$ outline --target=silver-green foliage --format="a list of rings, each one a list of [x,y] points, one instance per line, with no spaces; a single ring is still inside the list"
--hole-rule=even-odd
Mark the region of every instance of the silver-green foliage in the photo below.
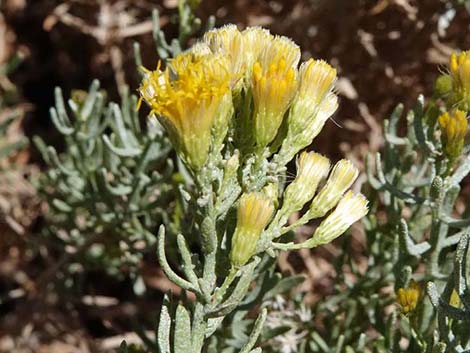
[[[420,281],[423,286],[427,283],[429,293],[435,307],[437,297],[433,289],[447,287],[447,292],[456,289],[462,303],[468,295],[463,284],[469,280],[469,274],[462,271],[452,271],[453,262],[461,264],[464,250],[455,252],[456,245],[460,242],[464,244],[470,230],[468,219],[454,219],[455,207],[463,179],[470,170],[470,159],[461,157],[460,161],[454,166],[444,153],[436,121],[440,112],[438,105],[432,100],[425,108],[423,97],[420,97],[414,109],[407,116],[408,132],[407,136],[398,136],[397,130],[402,107],[397,108],[391,118],[384,123],[384,131],[386,142],[383,161],[376,155],[376,177],[369,162],[368,164],[369,182],[379,192],[385,209],[387,226],[395,237],[394,285],[395,289],[406,287],[412,277]],[[436,311],[427,297],[423,297],[416,311],[409,314],[408,318],[403,317],[401,334],[410,339],[409,351],[428,352],[435,351],[452,352],[470,349],[470,332],[461,329],[468,324],[468,317],[462,315],[454,320],[443,319],[452,317],[452,310],[447,306],[438,310],[439,325],[436,325]],[[376,228],[373,224],[379,225],[378,217],[370,217],[369,232],[374,232]],[[443,294],[448,303],[449,295]],[[392,349],[398,349],[395,343]]]
[[[298,321],[285,335],[301,332],[304,336],[297,352],[468,352],[470,348],[469,286],[470,276],[469,262],[470,258],[469,243],[470,221],[466,219],[455,219],[453,215],[463,179],[470,172],[470,158],[463,156],[454,169],[449,166],[449,162],[443,153],[436,122],[440,110],[432,100],[425,108],[424,99],[420,96],[415,108],[406,115],[406,135],[399,134],[403,108],[400,104],[384,124],[385,145],[382,153],[367,157],[367,171],[371,189],[369,197],[373,205],[365,223],[367,265],[365,269],[358,266],[348,250],[350,241],[345,238],[340,256],[335,262],[338,278],[334,293],[312,307],[313,316],[320,320],[322,328],[307,327]],[[406,288],[412,278],[418,281],[424,289],[416,310],[402,315],[394,293],[399,288]],[[283,352],[274,342],[267,341],[273,352]],[[345,266],[353,275],[344,275]],[[467,147],[463,154],[469,153]]]
[[[114,102],[106,103],[105,94],[99,90],[99,82],[94,80],[88,92],[78,92],[69,101],[67,110],[60,88],[55,91],[56,105],[50,112],[53,124],[64,138],[65,147],[60,154],[54,146],[47,146],[41,138],[35,136],[34,141],[41,153],[48,168],[39,180],[38,187],[49,207],[47,218],[47,234],[57,241],[56,247],[63,249],[68,246],[77,251],[85,266],[94,264],[117,275],[124,266],[136,265],[145,251],[150,251],[156,242],[153,232],[163,220],[170,221],[167,217],[174,205],[173,166],[168,156],[171,149],[158,123],[150,122],[143,127],[136,111],[137,98],[124,91],[120,106]]]

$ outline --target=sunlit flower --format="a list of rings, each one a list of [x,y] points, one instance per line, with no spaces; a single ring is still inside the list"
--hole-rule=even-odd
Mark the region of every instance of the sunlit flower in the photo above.
[[[465,137],[468,131],[468,124],[465,112],[458,110],[454,110],[449,113],[447,111],[438,117],[438,122],[442,132],[441,137],[445,152],[450,159],[453,160],[459,157],[463,149]]]
[[[287,38],[283,37],[276,37],[261,51],[259,60],[254,63],[252,77],[252,91],[254,103],[254,134],[257,145],[263,147],[267,145],[274,139],[281,124],[284,116],[295,94],[297,87],[297,65],[300,58],[300,51],[297,45]]]
[[[330,165],[329,159],[317,153],[311,152],[304,152],[297,158],[297,174],[295,180],[288,185],[284,193],[284,201],[282,211],[290,213],[300,210],[305,204],[313,198],[318,186],[327,176],[329,171]]]
[[[257,242],[262,232],[269,222],[271,218],[274,208],[268,197],[260,193],[252,192],[241,196],[237,214],[237,225],[232,240],[232,246],[230,256],[231,263],[235,266],[244,266],[255,253]]]
[[[160,70],[160,63],[155,71],[145,70],[145,76],[139,89],[142,99],[149,105],[152,113],[159,117],[169,134],[171,140],[179,154],[192,169],[197,170],[203,166],[207,158],[211,140],[211,129],[224,97],[229,93],[229,83],[230,77],[227,60],[223,56],[217,55],[205,55],[204,52],[198,53],[187,52],[179,55],[171,61],[165,70]]]
[[[336,70],[323,60],[316,60],[310,59],[301,65],[299,73],[299,88],[291,107],[288,118],[288,130],[286,138],[279,154],[288,160],[300,150],[311,144],[313,140],[319,133],[323,127],[327,119],[334,113],[338,106],[337,97],[333,92],[334,83],[336,79]]]
[[[452,53],[449,62],[449,74],[441,75],[436,82],[436,93],[441,96],[447,101],[449,108],[456,108],[467,111],[470,111],[470,51],[464,51],[459,54]]]
[[[368,211],[368,200],[361,194],[354,194],[351,190],[342,197],[334,211],[323,220],[314,233],[312,240],[316,245],[327,244],[341,235],[354,223],[366,215]]]

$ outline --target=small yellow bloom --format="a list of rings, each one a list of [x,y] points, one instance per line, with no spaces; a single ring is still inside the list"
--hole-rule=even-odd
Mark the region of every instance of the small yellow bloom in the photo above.
[[[289,214],[299,210],[303,207],[305,203],[311,200],[315,194],[318,186],[327,176],[329,171],[330,165],[329,159],[317,153],[311,152],[304,152],[297,158],[297,174],[295,180],[288,185],[284,193],[284,204],[283,202],[282,212]]]
[[[320,104],[326,96],[333,88],[336,78],[336,69],[332,68],[328,63],[322,60],[316,60],[310,59],[301,65],[300,72],[299,100],[304,101],[313,108],[314,108]]]
[[[456,85],[458,85],[458,88],[463,89],[470,92],[470,51],[465,51],[458,54],[452,53],[450,59],[450,72],[453,78]]]
[[[296,67],[300,57],[299,47],[287,38],[283,37],[275,37],[264,49],[260,55],[260,59],[253,65],[252,80],[252,91],[254,103],[254,134],[257,145],[263,147],[269,144],[274,139],[281,124],[284,116],[295,94],[297,87],[297,71]]]
[[[323,220],[316,230],[312,239],[313,242],[317,245],[326,244],[332,241],[341,235],[354,223],[366,215],[368,211],[368,200],[361,194],[355,194],[351,191],[348,191],[339,202],[335,210]]]
[[[241,196],[237,214],[237,225],[232,240],[232,246],[230,256],[231,263],[235,266],[242,266],[247,263],[250,258],[255,254],[257,242],[262,232],[269,222],[274,210],[272,203],[268,197],[260,193],[252,192]]]
[[[407,288],[399,288],[397,292],[397,301],[401,307],[402,313],[407,314],[415,310],[421,296],[422,290],[420,286],[417,282],[412,279],[409,284]]]
[[[461,154],[464,144],[465,137],[468,131],[468,124],[465,112],[458,110],[454,110],[449,113],[447,111],[440,116],[439,115],[438,122],[442,132],[441,139],[444,147],[444,151],[451,160],[455,160]]]
[[[336,163],[328,179],[326,184],[312,201],[309,211],[310,215],[315,218],[322,217],[336,205],[346,191],[352,184],[358,176],[358,169],[348,160],[344,159]]]
[[[206,55],[203,51],[196,53],[190,51],[179,55],[171,61],[164,71],[160,70],[160,63],[155,71],[145,71],[145,76],[139,89],[142,99],[149,105],[152,113],[159,117],[166,129],[177,151],[190,168],[196,171],[203,166],[207,158],[211,140],[211,129],[224,97],[230,93],[229,86],[230,77],[227,60],[221,55]]]
[[[204,36],[203,40],[208,46],[212,52],[224,55],[228,58],[232,77],[231,78],[231,87],[234,87],[239,80],[243,77],[246,67],[244,37],[238,29],[236,25],[231,24],[209,31]]]
[[[450,107],[456,107],[466,111],[470,110],[470,51],[465,51],[458,54],[454,53],[450,55],[449,69],[452,82],[452,88],[450,93],[447,98]]]

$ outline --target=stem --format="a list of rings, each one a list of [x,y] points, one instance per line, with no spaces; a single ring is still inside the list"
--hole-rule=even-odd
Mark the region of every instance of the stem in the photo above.
[[[232,283],[235,278],[239,270],[232,266],[227,277],[225,279],[221,287],[217,289],[214,295],[213,299],[213,303],[217,304],[221,301],[227,290]]]

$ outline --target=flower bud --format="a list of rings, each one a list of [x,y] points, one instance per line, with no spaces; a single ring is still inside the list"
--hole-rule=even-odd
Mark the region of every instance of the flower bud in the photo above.
[[[230,256],[231,263],[235,266],[244,266],[255,253],[258,239],[269,222],[273,212],[274,208],[269,198],[260,193],[252,192],[241,196],[237,214],[237,225],[232,240],[232,246]]]
[[[339,202],[335,210],[323,220],[314,233],[313,240],[316,245],[326,244],[331,242],[342,234],[354,223],[366,215],[368,211],[368,200],[361,194],[355,194],[351,191],[348,191]]]
[[[358,176],[358,169],[349,161],[344,159],[335,164],[326,184],[312,202],[308,212],[312,218],[317,218],[323,216],[336,205],[346,191],[352,184]]]
[[[444,147],[444,151],[451,161],[455,160],[461,154],[464,144],[465,137],[468,130],[468,124],[465,112],[459,110],[455,110],[450,113],[446,112],[439,116],[438,122],[442,132],[441,139]]]
[[[450,72],[450,76],[452,79],[452,90],[447,99],[448,106],[457,108],[462,110],[469,111],[470,109],[470,51],[464,51],[459,54],[453,53],[450,57],[449,68]]]
[[[417,282],[412,279],[409,284],[407,288],[399,288],[397,291],[397,301],[401,307],[402,313],[407,314],[415,310],[419,301],[422,292],[421,288]]]
[[[232,156],[226,161],[224,169],[224,178],[229,178],[233,177],[237,173],[240,162],[239,159],[239,154],[238,150],[235,150]]]
[[[320,182],[326,178],[328,174],[330,166],[330,162],[329,159],[319,154],[312,152],[304,152],[297,158],[297,174],[295,180],[288,185],[284,193],[284,200],[282,208],[282,214],[288,214],[300,210],[304,205],[304,204],[312,199]]]
[[[436,80],[434,87],[434,91],[438,96],[443,97],[447,96],[452,90],[452,79],[450,75],[444,74],[445,75],[440,75]]]

